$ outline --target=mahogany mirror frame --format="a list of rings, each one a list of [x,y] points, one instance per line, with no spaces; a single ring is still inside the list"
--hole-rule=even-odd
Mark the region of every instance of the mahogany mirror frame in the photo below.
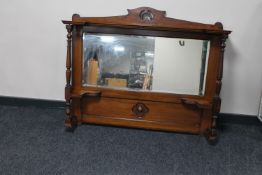
[[[231,32],[223,29],[222,23],[218,22],[214,24],[205,24],[175,19],[166,17],[166,12],[147,7],[141,7],[132,10],[128,10],[128,14],[123,16],[103,17],[81,17],[77,14],[73,14],[71,21],[61,21],[66,25],[67,33],[66,82],[65,92],[66,108],[66,113],[65,126],[67,131],[73,131],[78,124],[85,123],[131,127],[158,130],[179,132],[205,135],[210,143],[215,143],[217,139],[217,115],[220,111],[221,99],[219,96],[222,83],[224,53],[226,40]],[[92,33],[115,34],[166,37],[175,38],[210,40],[210,46],[206,79],[205,90],[204,96],[170,93],[131,91],[98,87],[86,87],[82,86],[82,79],[83,41],[82,37],[84,32]]]

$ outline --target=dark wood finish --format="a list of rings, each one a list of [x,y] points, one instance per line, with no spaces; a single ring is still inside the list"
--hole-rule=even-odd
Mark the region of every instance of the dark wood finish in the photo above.
[[[77,123],[75,122],[77,121],[75,117],[76,116],[71,115],[71,96],[70,98],[71,92],[71,62],[72,60],[71,55],[72,31],[72,25],[68,24],[67,26],[66,24],[67,33],[68,31],[67,38],[67,49],[66,66],[66,80],[65,95],[66,105],[66,109],[65,109],[67,117],[65,120],[65,124],[66,130],[71,131],[75,128]]]
[[[206,135],[211,144],[215,144],[217,141],[217,134],[218,136],[217,129],[217,117],[220,111],[221,102],[221,98],[219,96],[221,90],[222,84],[223,71],[224,53],[226,45],[225,43],[228,36],[229,35],[223,34],[220,38],[218,43],[220,44],[220,53],[218,59],[219,57],[219,62],[217,76],[216,84],[215,89],[215,94],[213,98],[212,120],[211,128],[207,130],[207,131]],[[215,25],[219,26],[222,30],[223,28],[223,27],[222,23],[216,23]]]
[[[214,143],[217,137],[216,122],[217,115],[220,110],[221,100],[219,96],[222,83],[221,83],[223,71],[223,58],[225,46],[225,42],[230,32],[223,29],[222,23],[209,24],[205,24],[169,18],[165,16],[165,12],[146,7],[142,7],[136,9],[128,10],[128,14],[123,16],[105,17],[80,17],[80,15],[74,14],[71,21],[63,21],[67,26],[68,33],[67,64],[66,87],[65,91],[67,120],[66,118],[66,127],[71,128],[77,123],[91,123],[142,128],[151,129],[182,132],[206,135],[209,141]],[[205,89],[205,94],[201,96],[182,94],[134,91],[119,90],[107,88],[95,87],[82,87],[82,66],[83,44],[82,36],[83,32],[134,35],[155,36],[200,39],[210,40],[210,46]]]
[[[126,127],[130,121],[132,126],[133,127],[143,128],[144,125],[150,126],[150,129],[165,130],[177,131],[184,132],[195,133],[195,134],[199,133],[200,125],[201,110],[195,108],[191,108],[184,105],[183,104],[167,103],[151,101],[141,101],[125,99],[113,98],[109,98],[104,97],[100,98],[84,98],[82,102],[83,102],[83,120],[88,121],[90,116],[93,118],[98,117],[102,121],[96,120],[96,124],[104,123],[103,118],[111,122],[107,124],[117,125],[123,121]],[[143,115],[139,115],[132,109],[137,105],[142,105],[142,108],[147,108]]]
[[[94,24],[102,26],[106,25],[107,26],[113,26],[127,28],[142,28],[146,27],[148,29],[150,28],[155,29],[157,28],[163,30],[185,31],[198,32],[202,33],[203,31],[206,33],[214,33],[219,34],[223,33],[227,34],[231,31],[225,31],[221,30],[221,27],[218,22],[217,25],[204,24],[200,23],[192,22],[176,19],[166,17],[166,12],[147,7],[142,7],[135,9],[128,9],[128,14],[123,16],[103,17],[81,17],[77,14],[73,14],[72,21],[63,21],[64,24],[85,25],[90,25],[90,24],[94,25]],[[145,20],[141,19],[141,13],[144,13],[145,11],[149,12],[153,14],[153,20]]]

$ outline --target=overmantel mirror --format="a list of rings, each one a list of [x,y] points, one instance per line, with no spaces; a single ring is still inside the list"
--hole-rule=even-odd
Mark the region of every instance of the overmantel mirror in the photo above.
[[[205,82],[207,68],[206,64],[208,60],[210,40],[177,38],[159,37],[154,36],[107,34],[84,32],[83,37],[82,86],[86,87],[91,86],[106,88],[106,87],[115,89],[130,90],[149,92],[157,92],[183,94],[197,95],[204,96]]]
[[[222,24],[218,22],[213,25],[180,20],[166,17],[165,12],[146,7],[128,10],[128,15],[108,17],[84,17],[74,14],[71,21],[63,21],[68,31],[68,39],[66,71],[66,85],[65,92],[67,117],[65,123],[67,130],[73,130],[79,123],[91,123],[171,131],[206,135],[209,141],[215,141],[217,137],[216,122],[216,116],[219,112],[221,100],[219,96],[223,69],[223,57],[226,39],[230,31],[223,30]]]

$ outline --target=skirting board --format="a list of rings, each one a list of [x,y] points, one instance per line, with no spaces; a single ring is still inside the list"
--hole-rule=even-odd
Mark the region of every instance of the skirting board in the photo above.
[[[65,108],[65,101],[53,100],[40,99],[30,98],[13,97],[9,96],[0,96],[0,105],[18,106],[33,106],[37,107],[52,108]]]
[[[36,107],[53,108],[65,108],[65,101],[40,99],[28,98],[15,97],[7,96],[0,96],[0,105],[17,106],[32,106]],[[225,123],[249,125],[262,125],[262,123],[256,116],[239,114],[220,113],[218,116],[218,119],[219,123]]]
[[[256,117],[258,116],[252,115],[236,114],[222,113],[221,112],[218,116],[219,123],[230,123],[235,124],[252,125],[261,125],[262,127],[262,122]]]

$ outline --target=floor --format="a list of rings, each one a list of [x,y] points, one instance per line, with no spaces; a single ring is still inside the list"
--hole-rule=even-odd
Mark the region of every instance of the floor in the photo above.
[[[24,107],[8,106],[0,106],[0,175],[38,175],[42,174],[75,175],[154,175],[182,175],[186,174],[201,175],[262,175],[262,126],[256,125],[226,124],[221,125],[220,140],[216,146],[212,146],[207,143],[204,137],[195,135],[162,132],[122,128],[91,125],[83,125],[77,128],[74,133],[69,133],[64,131],[63,120],[65,116],[62,108],[39,108],[31,106]]]

